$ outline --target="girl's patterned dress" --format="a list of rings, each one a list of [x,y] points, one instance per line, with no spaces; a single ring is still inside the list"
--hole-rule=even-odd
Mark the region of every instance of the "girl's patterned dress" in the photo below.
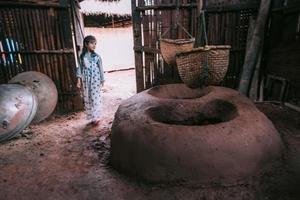
[[[100,95],[101,89],[101,85],[104,81],[104,76],[101,57],[97,54],[95,53],[91,53],[87,52],[81,61],[80,67],[77,68],[77,74],[76,72],[77,77],[82,79],[82,88],[83,92],[84,106],[88,121],[89,120],[98,120],[101,114],[101,93]]]

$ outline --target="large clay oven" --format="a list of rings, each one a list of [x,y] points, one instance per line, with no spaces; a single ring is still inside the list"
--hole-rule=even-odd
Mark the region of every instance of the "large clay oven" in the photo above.
[[[123,102],[116,113],[112,128],[111,163],[117,169],[138,178],[151,182],[176,182],[208,185],[213,184],[232,184],[242,181],[246,181],[266,170],[281,156],[282,144],[280,137],[273,125],[265,115],[259,111],[251,101],[234,90],[226,88],[211,86],[203,88],[191,89],[182,84],[173,84],[155,87],[140,93]]]

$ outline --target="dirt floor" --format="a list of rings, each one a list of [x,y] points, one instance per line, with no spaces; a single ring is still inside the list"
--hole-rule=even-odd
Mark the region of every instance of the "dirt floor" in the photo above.
[[[111,168],[108,162],[110,143],[110,129],[116,109],[121,101],[135,94],[135,75],[134,70],[106,73],[106,84],[103,90],[103,117],[101,125],[94,127],[88,126],[83,112],[75,113],[65,116],[54,116],[45,122],[38,125],[31,126],[16,138],[0,146],[0,199],[28,199],[32,200],[37,199],[124,199],[128,200],[143,199],[197,199],[201,200],[222,199],[263,199],[267,200],[300,199],[300,195],[296,193],[300,166],[299,160],[300,150],[300,114],[280,105],[266,104],[259,104],[258,107],[272,120],[282,136],[287,146],[287,153],[285,157],[285,165],[271,180],[267,177],[257,185],[240,185],[224,187],[198,188],[178,186],[153,185],[140,182],[119,173]]]

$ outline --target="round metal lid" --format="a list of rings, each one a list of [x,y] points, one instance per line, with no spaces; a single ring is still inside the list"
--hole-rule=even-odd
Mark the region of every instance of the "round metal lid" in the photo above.
[[[46,75],[42,73],[33,71],[27,71],[29,72],[24,72],[17,75],[10,80],[9,83],[17,83],[25,86],[29,89],[37,96],[38,102],[38,109],[36,114],[33,120],[34,124],[40,122],[50,116],[51,114],[54,110],[56,106],[58,98],[58,94],[57,89],[53,81]]]
[[[28,89],[22,85],[12,84],[4,84],[0,86],[0,142],[6,141],[6,140],[10,139],[19,133],[29,125],[33,119],[36,113],[38,104],[36,96]]]

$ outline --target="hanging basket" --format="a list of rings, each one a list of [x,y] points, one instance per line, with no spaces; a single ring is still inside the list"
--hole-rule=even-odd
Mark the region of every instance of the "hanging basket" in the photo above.
[[[179,24],[176,24],[190,37],[186,39],[170,39],[160,38],[160,48],[162,56],[166,63],[170,65],[175,64],[176,64],[176,57],[175,59],[176,53],[177,53],[185,51],[188,51],[194,48],[195,38],[190,34],[186,31],[186,29]],[[163,37],[170,29],[170,28],[163,33],[161,37]]]
[[[218,85],[224,78],[226,74],[228,68],[229,62],[230,46],[204,46],[206,47],[194,48],[193,50],[181,52],[176,54],[176,61],[180,77],[185,84],[190,87],[199,87],[207,85]]]
[[[189,51],[189,50],[193,49],[195,41],[194,37],[189,39],[160,39],[160,47],[162,56],[166,63],[171,65],[172,64],[176,64],[176,57],[175,59],[176,53],[177,53],[185,51]]]

